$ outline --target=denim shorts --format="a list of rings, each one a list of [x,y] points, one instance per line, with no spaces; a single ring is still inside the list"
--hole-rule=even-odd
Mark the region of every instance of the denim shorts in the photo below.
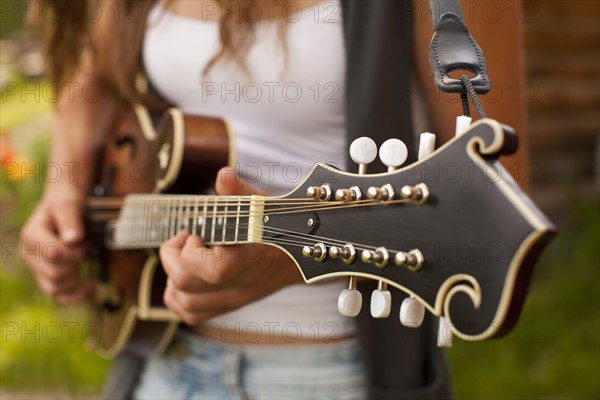
[[[316,399],[366,399],[366,380],[357,339],[347,339],[331,344],[297,345],[234,345],[208,341],[185,331],[181,331],[163,356],[150,359],[141,375],[140,382],[134,393],[136,399]]]

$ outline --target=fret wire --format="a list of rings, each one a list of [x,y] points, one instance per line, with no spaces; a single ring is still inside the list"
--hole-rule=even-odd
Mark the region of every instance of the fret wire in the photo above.
[[[162,222],[161,220],[162,227],[161,231],[162,239],[163,242],[167,240],[168,236],[169,222],[167,218],[162,217]],[[161,206],[163,207],[159,206],[159,210],[163,209],[166,213],[166,206]]]
[[[135,202],[132,202],[134,206],[132,214],[132,218],[133,217],[130,224],[130,232],[129,241],[133,241],[133,239],[135,236],[135,228],[134,221],[139,218],[138,212],[139,214],[139,210],[136,206],[135,208]]]
[[[201,237],[204,241],[205,238],[207,218],[207,207],[208,197],[205,197],[204,199],[203,212],[203,222],[201,232]]]
[[[236,216],[235,231],[235,238],[234,240],[237,244],[238,239],[239,221],[240,217],[241,203],[241,197],[238,197],[237,212]]]
[[[192,232],[193,234],[197,234],[197,228],[198,214],[198,210],[199,200],[197,197],[194,205],[194,213],[192,227]]]
[[[167,235],[166,240],[169,240],[172,236],[173,224],[174,224],[173,220],[169,215],[171,215],[173,211],[173,205],[174,199],[169,197],[169,201],[166,207],[167,211],[169,214],[165,217],[167,220],[168,229],[167,230]]]
[[[167,218],[171,220],[170,226],[169,239],[173,237],[175,237],[174,236],[176,232],[177,219],[178,205],[178,199],[176,198],[171,198],[172,201],[170,209],[170,214]]]
[[[190,210],[190,206],[188,205],[185,212],[184,223],[185,228],[189,230],[190,228],[189,224]]]
[[[144,230],[142,238],[142,243],[145,243],[149,241],[150,237],[149,223],[150,203],[146,197],[144,200],[144,222],[141,224],[144,226]]]
[[[142,246],[144,242],[143,237],[144,239],[145,229],[145,212],[146,210],[145,205],[144,198],[141,198],[139,204],[139,213],[140,217],[136,222],[136,232],[135,239],[136,243],[139,242]]]
[[[216,223],[217,201],[213,204],[213,212],[211,228],[211,241],[214,242],[215,233]]]
[[[149,220],[150,220],[149,216],[150,212],[150,200],[149,198],[145,198],[144,203],[145,212],[144,213],[144,220],[143,224],[144,226],[143,239],[143,243],[149,242],[150,236],[150,231],[149,229],[150,225]]]
[[[177,219],[177,226],[175,234],[176,235],[181,231],[184,226],[185,203],[185,201],[184,197],[180,197],[179,200],[179,209]]]
[[[222,241],[225,241],[226,230],[227,224],[227,213],[228,209],[227,204],[225,204],[225,208],[223,220],[223,228],[222,237]]]

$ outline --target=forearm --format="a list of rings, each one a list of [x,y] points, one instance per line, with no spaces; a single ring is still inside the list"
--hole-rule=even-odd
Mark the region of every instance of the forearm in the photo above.
[[[95,81],[79,76],[73,81],[73,91],[68,95],[63,95],[57,106],[51,141],[50,156],[50,161],[60,169],[61,177],[54,182],[59,186],[66,183],[73,184],[80,190],[85,192],[89,189],[90,179],[94,170],[91,166],[96,160],[100,150],[104,143],[107,132],[110,128],[111,119],[114,113],[115,105],[106,89],[99,100],[94,102],[89,101],[82,87],[90,87]],[[47,188],[52,187],[53,179],[48,182]]]

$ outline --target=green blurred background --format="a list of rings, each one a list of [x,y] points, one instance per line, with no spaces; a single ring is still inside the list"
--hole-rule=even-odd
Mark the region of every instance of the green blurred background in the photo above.
[[[526,39],[529,82],[537,89],[529,105],[531,158],[538,169],[530,183],[533,197],[558,225],[561,233],[551,244],[536,268],[529,296],[518,324],[512,333],[503,338],[483,343],[465,343],[458,340],[447,353],[451,362],[457,397],[478,399],[495,398],[517,399],[527,398],[577,399],[600,397],[600,226],[598,149],[600,89],[600,10],[596,1],[525,1]],[[7,1],[1,0],[0,51],[1,105],[0,114],[0,150],[2,169],[0,188],[2,258],[0,268],[0,398],[94,398],[100,391],[109,363],[86,349],[83,342],[87,321],[84,307],[57,308],[35,285],[28,270],[14,253],[20,228],[40,197],[52,116],[52,104],[47,101],[48,86],[39,77],[43,69],[38,49],[20,29],[21,17],[7,12]]]

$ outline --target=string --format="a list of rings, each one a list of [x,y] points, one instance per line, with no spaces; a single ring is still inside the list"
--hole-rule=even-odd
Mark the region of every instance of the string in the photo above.
[[[368,249],[373,250],[377,247],[368,244],[352,242],[320,236],[303,233],[279,228],[275,228],[266,226],[262,226],[262,231],[266,233],[279,234],[284,234],[292,239],[273,237],[263,237],[261,242],[268,243],[298,244],[298,246],[311,245],[318,243],[322,243],[331,246],[344,246],[350,243],[358,249]],[[214,240],[205,241],[207,245],[218,244],[233,244],[238,240],[230,233],[225,236],[226,240],[222,241]],[[140,248],[144,248],[150,244],[160,245],[163,241],[147,241],[143,240],[137,241],[132,238],[127,242],[137,244]],[[255,225],[250,223],[248,224],[241,224],[241,227],[249,229]],[[143,232],[137,232],[137,234],[129,235],[134,237],[143,235]],[[306,241],[292,240],[293,238],[303,239]],[[391,248],[389,251],[400,251]]]
[[[206,218],[212,218],[217,217],[221,218],[238,217],[247,218],[308,212],[316,210],[325,211],[336,209],[363,207],[378,205],[385,206],[393,204],[411,203],[411,199],[397,199],[395,200],[382,201],[376,200],[362,200],[349,203],[341,202],[317,203],[310,206],[282,207],[273,209],[267,208],[267,210],[262,212],[242,211],[238,212],[234,210],[214,210],[214,205],[211,209],[205,208],[201,214],[206,214]],[[200,210],[191,210],[192,207],[186,207],[177,205],[163,211],[150,211],[151,217],[145,217],[144,220],[158,220],[168,218],[170,219],[175,218],[180,219],[182,213],[189,214],[194,214],[194,218],[200,217]],[[139,217],[139,213],[145,213],[149,210],[147,206],[139,205],[134,206],[126,206],[127,212],[126,219],[128,216]],[[103,213],[91,211],[90,216],[105,215],[109,213]],[[94,220],[102,220],[98,218]]]

